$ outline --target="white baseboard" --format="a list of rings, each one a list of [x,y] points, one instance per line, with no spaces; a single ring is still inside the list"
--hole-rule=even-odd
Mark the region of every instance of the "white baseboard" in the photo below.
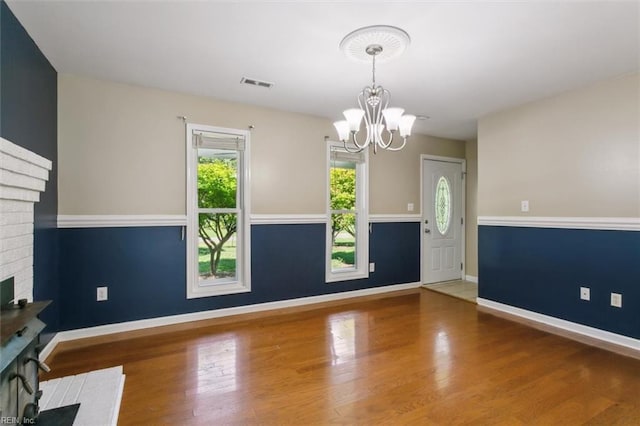
[[[61,332],[57,332],[53,337],[45,346],[40,352],[38,356],[41,361],[46,362],[47,359],[51,354],[57,345],[61,341],[59,337],[59,336]]]
[[[640,340],[599,329],[568,321],[554,317],[534,312],[482,298],[477,298],[477,305],[519,317],[548,326],[567,331],[571,333],[578,334],[589,338],[634,350],[640,352]]]
[[[236,315],[293,307],[359,297],[415,288],[422,286],[420,282],[414,282],[350,291],[286,300],[212,310],[126,322],[58,332],[50,341],[41,352],[39,356],[41,360],[46,360],[58,344],[62,342],[86,338],[163,326]]]
[[[478,278],[477,276],[467,275],[465,277],[465,281],[466,281],[478,284]]]

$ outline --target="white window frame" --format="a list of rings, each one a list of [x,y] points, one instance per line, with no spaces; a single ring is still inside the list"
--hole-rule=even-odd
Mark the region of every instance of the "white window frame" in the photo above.
[[[186,242],[187,246],[187,299],[248,292],[251,292],[251,256],[250,221],[250,131],[189,123],[186,126],[186,152],[187,168],[186,172],[187,216]],[[237,213],[237,233],[237,248],[238,252],[236,273],[237,279],[213,284],[202,284],[199,279],[198,260],[198,218],[197,181],[198,147],[194,140],[194,132],[205,132],[224,133],[244,137],[244,150],[239,151],[238,172],[238,195],[236,207],[233,211]]]
[[[326,243],[325,257],[326,272],[325,281],[328,283],[367,278],[369,277],[369,192],[368,188],[369,176],[369,152],[365,149],[362,153],[364,161],[356,164],[356,213],[357,217],[356,236],[356,268],[347,268],[339,270],[333,270],[331,265],[332,247],[331,209],[330,202],[330,184],[331,152],[333,148],[345,151],[343,142],[327,141],[326,156]]]

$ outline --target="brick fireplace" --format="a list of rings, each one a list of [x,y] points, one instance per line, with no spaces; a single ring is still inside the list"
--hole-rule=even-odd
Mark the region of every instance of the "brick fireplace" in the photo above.
[[[0,138],[0,281],[13,277],[15,287],[14,292],[16,300],[21,299],[33,300],[33,256],[34,204],[40,200],[40,192],[44,191],[52,166],[52,162],[3,138]]]
[[[5,139],[0,138],[0,276],[2,305],[0,309],[0,424],[32,424],[38,415],[38,401],[41,395],[39,390],[38,369],[49,369],[38,358],[39,335],[46,325],[36,317],[48,302],[13,304],[12,299],[17,302],[22,299],[33,302],[33,261],[34,203],[38,202],[48,180],[52,162]]]

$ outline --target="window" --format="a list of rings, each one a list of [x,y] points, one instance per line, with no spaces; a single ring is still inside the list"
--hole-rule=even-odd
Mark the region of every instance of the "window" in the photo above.
[[[350,153],[345,150],[342,143],[329,142],[327,149],[328,175],[327,207],[326,268],[326,281],[331,282],[362,278],[368,277],[368,191],[367,187],[368,177],[367,165],[368,161],[368,151],[363,151],[359,153]]]
[[[250,238],[248,214],[249,190],[249,167],[248,162],[249,132],[201,125],[187,124],[187,298],[192,298],[235,293],[250,291]]]
[[[435,204],[436,227],[441,235],[445,235],[449,229],[451,218],[451,191],[448,179],[441,175],[436,185]]]

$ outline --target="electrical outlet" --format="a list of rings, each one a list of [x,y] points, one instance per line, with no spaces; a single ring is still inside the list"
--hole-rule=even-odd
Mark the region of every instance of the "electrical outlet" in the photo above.
[[[104,301],[108,300],[108,287],[104,286],[102,287],[98,287],[97,290],[97,301]]]
[[[616,293],[611,293],[611,300],[610,302],[611,306],[621,308],[622,306],[622,294]]]
[[[522,200],[521,203],[521,212],[528,212],[529,210],[529,201],[527,200]]]
[[[582,300],[589,301],[590,299],[590,288],[586,287],[580,287],[580,299]]]
[[[414,204],[412,203],[408,203],[407,206],[407,211],[412,212],[414,211]]]
[[[369,272],[375,272],[375,264],[376,263],[373,262],[369,263]]]

